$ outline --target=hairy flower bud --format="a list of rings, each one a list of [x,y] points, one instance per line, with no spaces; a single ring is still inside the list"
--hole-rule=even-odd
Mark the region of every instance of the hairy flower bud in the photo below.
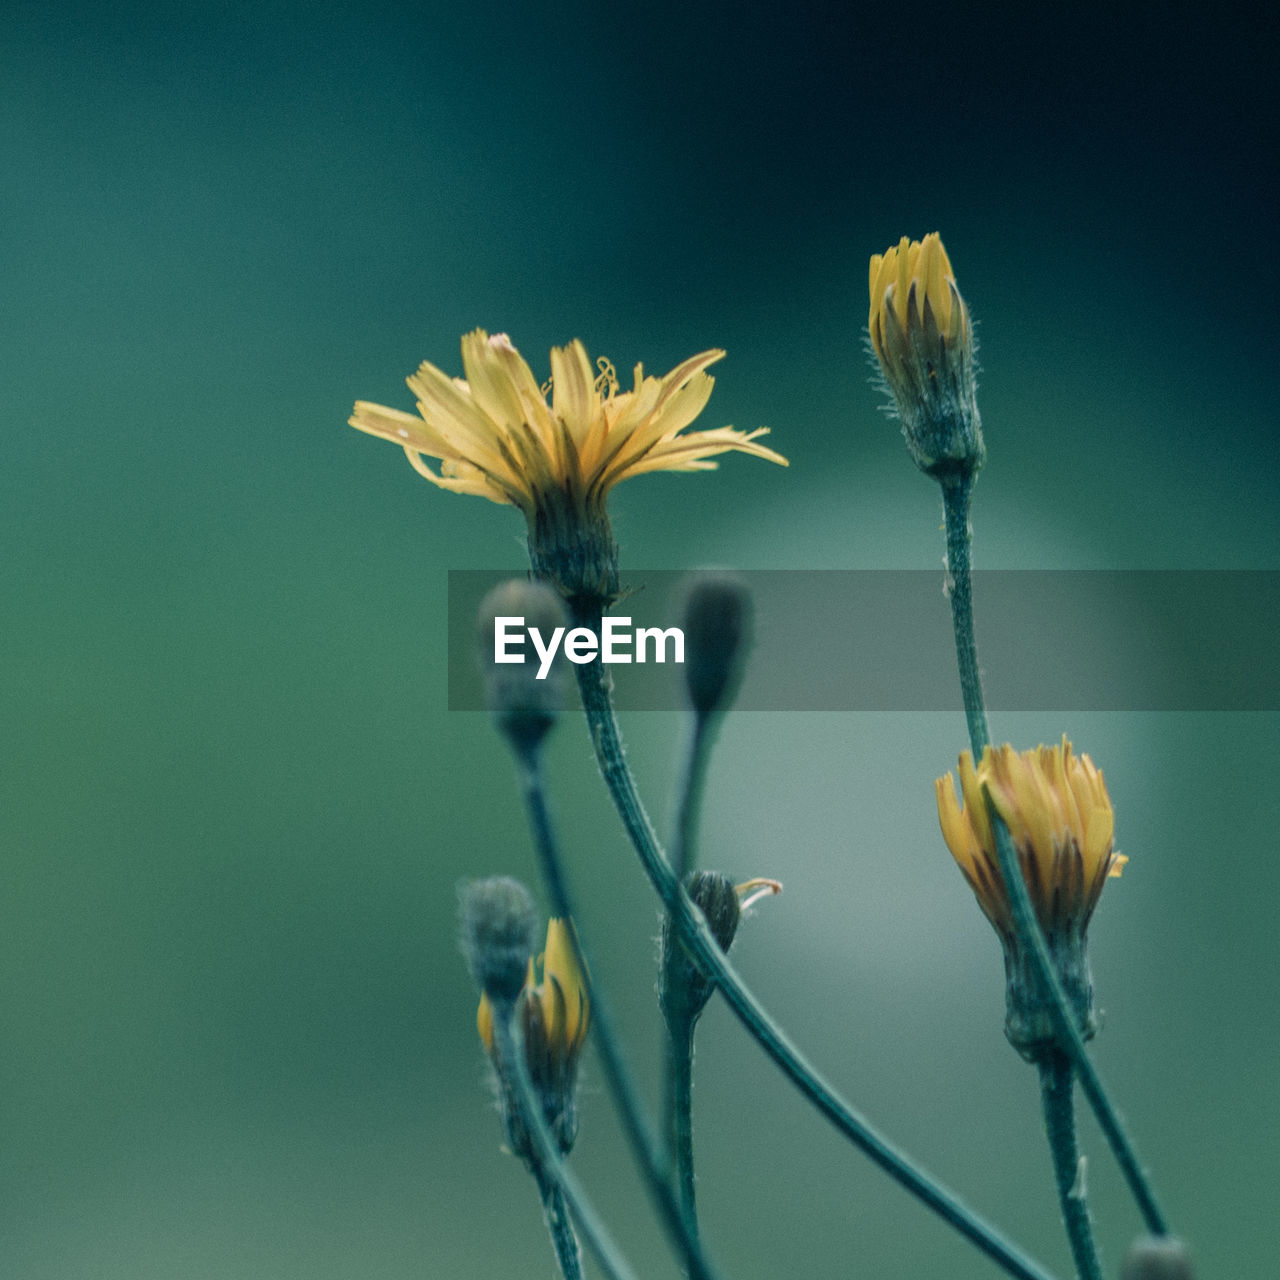
[[[490,1000],[513,1002],[524,987],[529,960],[534,948],[537,928],[537,915],[528,890],[518,881],[504,876],[470,882],[462,888],[460,907],[462,949],[472,978]]]
[[[921,470],[941,480],[958,475],[971,476],[983,465],[985,451],[976,399],[976,349],[972,323],[939,235],[935,231],[918,243],[903,237],[898,245],[871,257],[869,271],[870,309],[868,322],[871,344],[900,419],[910,453]]]

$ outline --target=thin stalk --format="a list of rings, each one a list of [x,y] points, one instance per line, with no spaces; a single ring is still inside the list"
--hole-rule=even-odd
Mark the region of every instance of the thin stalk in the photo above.
[[[763,1009],[719,948],[701,911],[696,908],[668,864],[641,803],[623,751],[609,691],[609,677],[598,659],[575,669],[600,770],[648,878],[678,926],[683,943],[704,973],[718,986],[738,1020],[795,1085],[831,1123],[874,1162],[1008,1272],[1024,1280],[1047,1280],[1050,1274],[903,1153],[892,1146],[815,1071]],[[599,631],[600,617],[578,621]]]
[[[554,915],[574,921],[573,937],[581,971],[588,986],[595,1042],[622,1126],[648,1190],[669,1235],[677,1247],[692,1280],[716,1280],[718,1273],[705,1255],[695,1229],[686,1218],[668,1176],[667,1164],[624,1060],[608,1004],[590,976],[590,968],[582,944],[579,915],[574,908],[550,818],[542,772],[540,748],[533,747],[518,753],[521,788],[541,868]]]
[[[1033,957],[1033,970],[1044,994],[1060,1045],[1068,1055],[1149,1231],[1160,1236],[1169,1234],[1167,1223],[1134,1147],[1088,1055],[1056,974],[1006,827],[988,798],[1000,870],[1008,895],[1013,922],[1021,946]],[[976,763],[990,742],[978,663],[972,611],[971,580],[971,535],[969,517],[972,476],[942,484],[946,532],[948,580],[961,685],[972,751]]]
[[[692,1091],[693,1051],[696,1018],[688,1017],[683,989],[667,992],[667,1014],[664,1046],[663,1127],[668,1150],[674,1163],[682,1208],[693,1232],[698,1231],[692,1133]],[[713,740],[711,717],[695,711],[691,720],[687,749],[680,779],[672,854],[676,876],[682,883],[696,862],[696,846],[701,808]],[[673,966],[668,979],[678,985],[685,970]]]
[[[534,1147],[532,1170],[542,1196],[549,1231],[565,1280],[574,1280],[581,1275],[580,1253],[572,1226],[562,1211],[567,1206],[608,1280],[637,1280],[636,1274],[622,1256],[574,1174],[563,1161],[546,1124],[529,1075],[520,1033],[513,1016],[513,1005],[495,1004],[493,1021],[495,1061],[507,1092],[519,1108],[520,1119]]]
[[[569,1217],[568,1205],[558,1185],[544,1176],[540,1168],[535,1168],[534,1174],[542,1199],[545,1219],[560,1269],[563,1280],[583,1280],[581,1248]]]
[[[693,713],[688,746],[679,786],[676,821],[671,853],[673,868],[678,879],[683,882],[696,863],[696,850],[699,822],[709,760],[714,739],[712,717]]]
[[[942,484],[944,505],[947,564],[947,593],[951,608],[959,675],[968,730],[976,764],[990,738],[977,655],[972,606],[970,503],[973,480],[972,474],[963,474]]]
[[[664,1107],[668,1146],[673,1155],[681,1207],[694,1233],[698,1231],[694,1167],[692,1123],[692,1090],[695,1020],[682,1019],[668,1031]]]
[[[1079,1280],[1104,1280],[1092,1232],[1077,1141],[1074,1107],[1074,1070],[1070,1059],[1059,1050],[1051,1050],[1039,1063],[1044,1120],[1053,1162],[1061,1209]]]

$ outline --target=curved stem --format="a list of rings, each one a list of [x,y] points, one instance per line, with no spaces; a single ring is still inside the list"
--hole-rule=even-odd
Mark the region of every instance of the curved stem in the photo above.
[[[1008,830],[988,798],[988,809],[996,839],[998,861],[1019,942],[1032,959],[1033,971],[1040,985],[1061,1046],[1068,1055],[1150,1233],[1167,1236],[1168,1227],[1149,1180],[1138,1159],[1136,1151],[1088,1055],[1053,966],[1044,936],[1037,920]],[[980,677],[973,624],[971,586],[971,535],[968,518],[972,478],[967,476],[943,484],[949,594],[951,601],[958,665],[972,752],[976,763],[990,742]]]
[[[1085,1192],[1083,1169],[1078,1149],[1074,1108],[1074,1069],[1070,1060],[1062,1051],[1052,1050],[1039,1062],[1045,1126],[1051,1152],[1061,1208],[1079,1280],[1104,1280],[1094,1241]]]
[[[574,909],[550,819],[542,775],[540,749],[534,747],[518,753],[521,786],[541,868],[554,915],[574,921],[573,938],[583,976],[588,985],[595,1042],[624,1131],[662,1221],[679,1250],[692,1280],[716,1280],[717,1274],[702,1249],[695,1229],[685,1216],[667,1174],[666,1164],[625,1062],[608,1005],[592,979],[579,932],[580,917]]]
[[[887,1141],[851,1108],[799,1053],[751,994],[716,942],[702,913],[696,908],[668,865],[638,796],[625,759],[609,693],[609,677],[598,659],[575,669],[599,766],[619,814],[652,884],[678,926],[683,943],[704,973],[715,982],[740,1022],[799,1090],[848,1138],[874,1162],[1006,1270],[1023,1280],[1046,1280],[1049,1274],[948,1190]],[[599,616],[580,622],[599,630]]]
[[[494,1059],[507,1094],[519,1107],[520,1119],[533,1145],[532,1171],[542,1196],[549,1230],[565,1280],[572,1280],[581,1274],[580,1252],[571,1225],[561,1211],[566,1204],[609,1280],[637,1280],[636,1274],[621,1254],[572,1171],[565,1164],[548,1129],[529,1075],[520,1035],[513,1016],[513,1005],[494,1004]]]

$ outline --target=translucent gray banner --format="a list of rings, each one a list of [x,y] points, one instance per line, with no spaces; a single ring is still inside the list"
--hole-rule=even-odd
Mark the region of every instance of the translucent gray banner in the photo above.
[[[978,646],[989,707],[1001,711],[1265,711],[1280,710],[1280,571],[983,571],[973,577]],[[770,711],[960,711],[949,606],[942,571],[853,571],[756,571],[737,574],[754,598],[754,644],[735,708]],[[479,711],[485,704],[476,657],[476,617],[483,596],[511,574],[470,570],[449,572],[448,708]],[[628,571],[622,577],[627,594],[611,612],[632,619],[632,627],[680,627],[680,596],[696,573]],[[672,710],[684,707],[682,666],[654,662],[652,646],[646,664],[611,665],[618,706],[628,710]]]

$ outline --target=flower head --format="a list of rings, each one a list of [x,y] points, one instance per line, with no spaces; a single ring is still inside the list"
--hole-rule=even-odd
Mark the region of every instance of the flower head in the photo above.
[[[902,423],[908,447],[919,468],[941,479],[956,474],[972,475],[983,465],[985,452],[976,400],[975,345],[972,323],[939,235],[935,231],[918,242],[903,237],[897,246],[871,257],[869,269],[870,309],[868,323],[871,344]]]
[[[589,1022],[589,1000],[587,983],[577,957],[576,943],[570,921],[553,918],[549,923],[544,953],[528,961],[526,981],[515,1009],[522,1025],[525,1056],[534,1089],[541,1101],[546,1122],[565,1153],[571,1148],[577,1131],[576,1102],[576,1078],[578,1062],[587,1034]],[[494,1006],[487,994],[482,994],[477,1013],[477,1030],[488,1054],[494,1054]],[[522,1145],[518,1133],[511,1133],[514,1148]]]
[[[989,795],[996,812],[1009,830],[1029,895],[1064,987],[1086,1034],[1092,1034],[1092,994],[1084,948],[1086,928],[1109,876],[1117,876],[1128,859],[1113,850],[1114,814],[1103,776],[1088,755],[1075,756],[1065,735],[1060,745],[1018,753],[1010,746],[986,749],[976,769],[969,751],[958,759],[963,809],[957,801],[952,774],[936,780],[938,812],[944,840],[1004,945],[1009,986],[1009,1037],[1026,1053],[1053,1037],[1040,1009],[1015,930],[985,797]]]
[[[716,468],[716,455],[739,450],[786,466],[784,458],[754,441],[767,429],[741,432],[729,427],[685,432],[707,403],[714,381],[704,370],[725,354],[713,349],[689,358],[662,377],[646,376],[637,363],[631,390],[622,391],[612,365],[602,358],[593,367],[580,340],[551,350],[551,382],[542,387],[506,334],[489,335],[478,328],[461,339],[464,380],[451,378],[428,362],[407,380],[417,399],[418,416],[362,401],[356,403],[350,425],[403,446],[413,468],[438,487],[518,507],[526,518],[535,573],[553,581],[570,600],[593,598],[607,604],[617,595],[616,554],[604,504],[609,491],[624,480],[651,470],[694,471]],[[438,472],[427,459],[440,460]]]
[[[1003,936],[1013,932],[1007,894],[999,869],[990,819],[983,796],[984,787],[1011,834],[1040,924],[1047,935],[1087,926],[1108,876],[1118,876],[1127,858],[1113,852],[1114,815],[1103,777],[1088,755],[1076,756],[1065,736],[1061,745],[1019,753],[1007,744],[1000,749],[987,748],[976,770],[969,751],[960,755],[959,768],[964,807],[958,806],[951,774],[936,781],[939,815],[944,838],[988,918]]]

